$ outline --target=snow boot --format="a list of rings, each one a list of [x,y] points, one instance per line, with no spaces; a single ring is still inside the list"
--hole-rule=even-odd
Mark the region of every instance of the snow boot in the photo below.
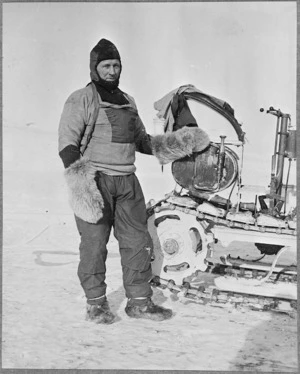
[[[125,311],[128,316],[132,318],[138,318],[149,319],[157,321],[161,321],[172,318],[172,310],[164,308],[160,306],[154,304],[150,298],[146,299],[129,299],[125,308]]]
[[[94,304],[96,305],[87,304],[87,308],[86,319],[88,321],[92,321],[98,324],[110,324],[114,322],[115,318],[115,316],[111,311],[107,300],[106,299],[100,304]]]

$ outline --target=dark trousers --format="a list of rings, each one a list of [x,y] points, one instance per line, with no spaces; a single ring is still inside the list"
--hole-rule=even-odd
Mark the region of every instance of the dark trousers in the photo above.
[[[152,275],[151,266],[151,259],[153,251],[152,241],[147,229],[147,222],[145,202],[142,190],[135,174],[124,176],[110,176],[97,171],[95,179],[104,201],[103,217],[95,224],[86,222],[75,216],[77,227],[81,237],[80,250],[80,262],[78,268],[78,275],[87,299],[92,299],[105,295],[106,291],[105,275],[106,271],[107,246],[112,226],[114,230],[114,234],[119,244],[123,277],[123,283],[127,298],[149,297],[153,294],[149,281]]]

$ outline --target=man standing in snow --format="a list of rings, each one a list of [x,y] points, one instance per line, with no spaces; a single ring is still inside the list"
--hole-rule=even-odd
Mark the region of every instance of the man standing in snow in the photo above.
[[[138,180],[135,174],[135,151],[157,156],[161,163],[166,163],[192,153],[197,143],[197,151],[206,147],[210,141],[202,129],[195,133],[194,129],[184,128],[174,133],[160,135],[152,137],[148,135],[138,114],[134,99],[118,88],[122,67],[120,55],[114,44],[102,38],[90,53],[90,71],[91,81],[87,86],[72,93],[65,103],[59,126],[59,154],[66,168],[65,175],[70,194],[70,203],[74,211],[77,227],[81,238],[80,249],[80,262],[78,268],[78,275],[87,299],[87,320],[108,324],[113,322],[115,318],[109,307],[106,295],[105,275],[106,271],[107,245],[112,227],[119,244],[125,292],[128,299],[125,311],[129,317],[150,319],[160,321],[171,318],[173,311],[154,304],[151,298],[153,292],[149,283],[152,277],[151,260],[153,253],[152,241],[147,229],[147,221],[144,197]]]

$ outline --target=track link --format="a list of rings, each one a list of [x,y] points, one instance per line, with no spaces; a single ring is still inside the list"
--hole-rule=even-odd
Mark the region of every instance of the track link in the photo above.
[[[258,266],[249,261],[248,262],[237,259],[232,258],[228,257],[231,263],[227,263],[227,259],[223,263],[208,261],[208,271],[222,275],[227,275],[234,276],[238,278],[257,279],[265,278],[269,271],[270,264],[261,264]],[[290,282],[296,284],[297,282],[297,272],[296,266],[287,266],[289,267],[280,268],[276,267],[270,275],[269,280],[275,282]]]
[[[236,308],[240,307],[260,311],[269,311],[284,312],[293,315],[297,310],[297,300],[289,300],[271,297],[247,294],[243,292],[235,292],[220,290],[212,285],[201,285],[197,287],[192,286],[189,282],[184,282],[182,286],[177,285],[173,280],[162,279],[156,275],[151,281],[151,286],[160,288],[164,290],[167,289],[178,296],[201,304],[222,307],[230,305]]]

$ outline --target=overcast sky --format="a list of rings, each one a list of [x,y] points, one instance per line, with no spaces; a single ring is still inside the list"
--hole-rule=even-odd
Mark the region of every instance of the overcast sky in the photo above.
[[[121,55],[123,67],[120,83],[120,88],[134,96],[142,119],[148,131],[152,133],[155,114],[153,103],[167,93],[183,84],[192,84],[203,91],[228,102],[235,110],[236,117],[247,134],[249,153],[253,160],[259,161],[264,151],[268,158],[273,149],[275,118],[259,112],[259,108],[273,106],[291,114],[295,125],[296,107],[296,1],[288,2],[226,2],[138,3],[50,3],[3,3],[3,117],[5,126],[20,126],[31,123],[46,131],[56,132],[64,102],[71,92],[86,85],[89,81],[89,54],[94,45],[103,37],[112,41],[117,47]],[[204,116],[199,119],[200,127],[215,130],[217,121]]]

